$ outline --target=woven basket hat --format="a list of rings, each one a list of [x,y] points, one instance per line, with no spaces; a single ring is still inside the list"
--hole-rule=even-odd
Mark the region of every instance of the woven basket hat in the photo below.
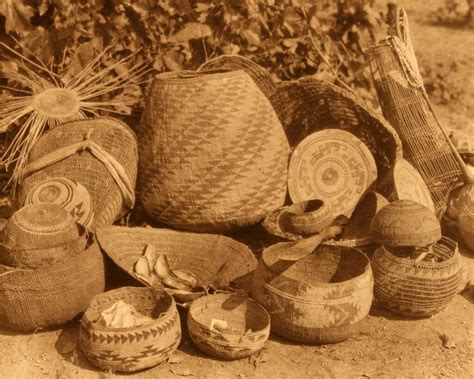
[[[96,118],[69,122],[58,126],[41,136],[32,148],[19,186],[18,203],[23,205],[26,198],[33,188],[45,180],[52,177],[65,177],[84,186],[90,195],[94,219],[92,225],[93,230],[98,226],[111,224],[133,208],[135,196],[134,192],[137,170],[137,162],[138,158],[136,138],[133,132],[121,121],[109,118]]]
[[[202,286],[207,286],[211,284],[215,287],[223,287],[234,280],[251,272],[256,268],[257,262],[251,251],[247,246],[232,239],[221,235],[201,234],[175,231],[167,229],[142,228],[138,227],[134,228],[110,226],[98,229],[96,233],[99,244],[107,255],[121,268],[135,279],[134,266],[136,262],[142,255],[146,246],[152,244],[158,254],[165,254],[172,270],[184,270],[194,274]]]
[[[386,246],[414,246],[423,247],[436,242],[441,238],[441,228],[440,223],[435,214],[430,210],[422,205],[410,200],[399,200],[389,204],[380,210],[373,219],[370,226],[370,232],[372,237],[375,242]]]
[[[139,163],[138,194],[145,211],[154,219],[179,229],[216,232],[253,224],[259,221],[272,210],[283,205],[286,196],[287,168],[289,149],[284,131],[269,101],[246,72],[242,70],[223,72],[176,72],[161,74],[156,77],[148,97],[139,128],[140,158]]]
[[[48,265],[67,258],[84,249],[86,244],[86,236],[83,229],[77,225],[71,215],[59,205],[47,203],[27,205],[14,213],[0,233],[0,264],[15,267],[23,267],[34,268]]]

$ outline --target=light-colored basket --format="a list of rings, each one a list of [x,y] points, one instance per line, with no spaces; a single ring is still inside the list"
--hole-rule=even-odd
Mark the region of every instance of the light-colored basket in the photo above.
[[[48,266],[84,250],[86,246],[86,234],[83,228],[78,226],[71,215],[63,208],[55,204],[44,203],[37,205],[27,205],[14,213],[0,233],[0,264],[13,267],[36,268]]]
[[[356,331],[361,322],[367,315],[371,306],[373,295],[373,281],[372,272],[368,258],[361,252],[353,248],[339,246],[321,245],[315,252],[296,262],[283,261],[278,258],[278,251],[288,248],[293,243],[279,243],[264,250],[252,282],[252,297],[267,309],[271,317],[271,331],[281,336],[299,342],[315,344],[333,343],[343,341]]]
[[[441,226],[435,214],[430,210],[422,205],[410,200],[397,200],[387,205],[381,209],[373,219],[370,225],[370,233],[374,242],[387,246],[414,246],[423,247],[431,244],[437,241],[441,238]]]
[[[249,76],[242,70],[218,73],[198,72],[177,72],[161,74],[155,79],[148,97],[139,128],[140,151],[138,193],[145,211],[154,219],[177,228],[198,231],[220,231],[256,223],[262,219],[272,210],[283,205],[286,193],[287,167],[289,148],[283,129],[269,101]]]
[[[433,255],[443,260],[439,262],[427,262],[423,261],[417,262],[413,259],[398,257],[382,246],[378,248],[372,259],[372,267],[374,272],[375,286],[375,295],[378,301],[385,307],[397,313],[412,317],[428,317],[440,311],[448,305],[454,297],[460,284],[461,276],[461,264],[456,242],[444,236],[439,242],[433,245]]]
[[[155,366],[172,355],[180,343],[181,337],[181,327],[179,315],[173,298],[164,291],[157,291],[150,288],[132,287],[124,287],[100,294],[93,298],[80,323],[80,346],[89,361],[98,367],[109,370],[125,372],[133,372]],[[102,312],[120,300],[130,305],[140,313],[153,319],[153,321],[139,326],[123,328],[114,328],[101,325],[98,321]]]
[[[331,225],[334,220],[334,218],[331,207],[324,201],[317,199],[305,202],[304,211],[300,212],[291,208],[287,208],[282,216],[285,218],[287,224],[295,233],[303,235],[308,235],[320,233]]]
[[[61,325],[69,321],[86,309],[90,301],[95,295],[104,291],[105,285],[105,277],[103,256],[98,246],[95,242],[88,249],[55,264],[33,270],[7,267],[0,265],[0,325],[12,329],[24,331],[32,331],[40,328]]]
[[[22,205],[33,188],[41,182],[50,177],[65,177],[84,186],[90,194],[94,216],[93,229],[99,226],[111,224],[132,209],[135,197],[134,192],[137,170],[137,146],[135,134],[123,123],[117,120],[109,118],[98,118],[74,121],[63,124],[49,131],[39,138],[31,150],[23,175],[23,181],[20,183],[18,201]]]
[[[243,358],[252,355],[262,349],[270,334],[270,317],[267,311],[253,300],[244,295],[230,294],[216,294],[202,297],[193,302],[188,313],[187,323],[190,337],[196,346],[205,353],[223,359],[231,360]]]

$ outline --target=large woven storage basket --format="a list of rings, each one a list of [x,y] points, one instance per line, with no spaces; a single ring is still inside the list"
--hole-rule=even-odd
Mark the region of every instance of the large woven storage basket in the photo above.
[[[65,177],[81,184],[87,189],[91,197],[94,220],[92,224],[92,229],[102,225],[111,224],[132,209],[134,202],[134,191],[136,179],[138,158],[136,138],[133,132],[122,122],[108,118],[98,118],[75,121],[63,124],[51,130],[42,136],[31,150],[19,190],[19,204],[23,204],[32,188],[49,177]]]
[[[373,296],[373,278],[369,260],[362,252],[350,247],[322,245],[313,253],[295,263],[278,259],[279,251],[287,249],[292,243],[278,243],[265,249],[253,278],[251,289],[252,297],[267,309],[271,317],[271,331],[286,338],[299,342],[315,344],[333,343],[343,341],[358,330],[360,323],[367,315],[371,307]]]
[[[64,324],[86,309],[91,299],[96,295],[104,291],[105,284],[104,261],[98,245],[94,243],[88,249],[55,264],[34,270],[14,268],[0,265],[0,325],[12,329],[24,331],[30,331],[40,328]]]
[[[456,242],[444,236],[439,242],[433,245],[433,254],[442,262],[417,262],[413,259],[398,257],[382,246],[377,249],[372,259],[375,283],[374,290],[376,298],[382,305],[396,313],[412,317],[428,317],[445,308],[454,297],[460,284],[461,276],[461,261]]]
[[[268,100],[250,77],[242,70],[220,73],[163,73],[155,79],[146,104],[139,129],[140,158],[139,164],[138,195],[145,210],[152,218],[177,228],[200,231],[214,231],[252,224],[260,220],[273,209],[283,205],[286,193],[287,169],[289,148],[283,129]]]
[[[177,348],[181,339],[181,327],[179,315],[173,298],[162,290],[156,291],[150,288],[130,287],[124,287],[95,296],[81,319],[80,330],[80,347],[90,362],[101,368],[115,371],[132,372],[155,366],[169,357]],[[138,312],[153,319],[153,321],[139,326],[119,328],[112,328],[101,325],[98,321],[101,313],[119,300],[134,307]]]

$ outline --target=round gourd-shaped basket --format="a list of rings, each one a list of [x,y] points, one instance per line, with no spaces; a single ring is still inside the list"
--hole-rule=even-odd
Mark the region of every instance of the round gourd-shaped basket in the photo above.
[[[70,214],[59,205],[47,203],[27,205],[14,213],[0,233],[0,264],[13,267],[19,267],[36,268],[49,265],[64,259],[73,254],[84,249],[86,245],[86,235],[82,227],[78,226]]]
[[[379,211],[370,224],[370,232],[373,239],[376,243],[387,246],[414,246],[423,247],[431,244],[437,241],[441,238],[441,226],[435,214],[429,209],[422,205],[410,200],[399,200],[389,204]]]
[[[461,261],[456,242],[444,236],[440,241],[433,245],[431,253],[420,262],[415,259],[397,256],[384,246],[379,247],[372,258],[372,265],[375,283],[374,292],[377,299],[383,306],[397,313],[412,317],[428,317],[445,308],[454,297],[458,289],[461,278]]]
[[[314,199],[320,199],[327,203],[331,208],[334,216],[344,215],[350,216],[359,199],[367,190],[374,189],[377,178],[377,167],[371,152],[362,141],[347,131],[335,129],[325,129],[311,134],[298,144],[291,157],[288,172],[288,189],[290,197],[294,203]]]
[[[232,294],[216,294],[202,297],[194,301],[190,307],[187,320],[189,335],[196,346],[205,353],[219,358],[231,360],[243,358],[251,355],[262,349],[270,334],[270,317],[267,311],[258,303],[244,295]]]
[[[173,298],[164,291],[141,287],[124,287],[95,296],[81,319],[80,328],[80,346],[89,361],[100,368],[123,372],[133,372],[155,366],[169,357],[177,348],[181,339],[181,326],[178,312]],[[122,328],[115,328],[103,326],[99,321],[101,313],[119,300],[134,307],[140,314],[150,317],[153,321],[138,326]]]
[[[279,242],[287,240],[295,241],[299,240],[303,238],[303,236],[297,233],[292,229],[288,225],[285,215],[289,212],[296,214],[300,214],[304,213],[307,202],[301,202],[287,206],[281,207],[274,210],[267,215],[262,223],[262,225],[266,232],[269,237],[274,240]]]
[[[276,244],[264,250],[253,279],[251,289],[252,297],[267,309],[270,315],[272,332],[289,339],[299,342],[315,344],[335,343],[346,339],[357,330],[361,322],[367,315],[371,306],[373,295],[373,278],[369,260],[363,253],[356,249],[349,247],[322,245],[313,253],[296,262],[280,260],[281,252],[294,244],[290,242]]]
[[[320,233],[331,225],[334,220],[331,208],[327,203],[318,199],[310,200],[305,205],[303,212],[300,212],[299,209],[287,209],[282,216],[285,220],[285,222],[295,233],[303,235],[308,235]]]

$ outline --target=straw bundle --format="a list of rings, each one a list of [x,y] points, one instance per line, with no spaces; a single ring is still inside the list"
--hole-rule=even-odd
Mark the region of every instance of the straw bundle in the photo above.
[[[460,284],[461,276],[461,264],[456,242],[444,236],[439,242],[433,245],[432,253],[438,262],[415,261],[415,259],[398,257],[382,246],[376,251],[372,259],[372,265],[374,273],[375,287],[375,296],[385,307],[397,313],[412,317],[428,317],[445,308],[454,297]]]
[[[194,301],[189,310],[187,322],[190,337],[196,346],[205,353],[219,358],[228,360],[244,358],[257,352],[262,349],[270,334],[270,316],[264,308],[254,301],[246,296],[234,294],[217,294],[202,297]]]
[[[200,231],[214,231],[252,224],[259,221],[270,211],[283,205],[286,193],[288,146],[283,130],[268,100],[243,70],[222,73],[190,72],[160,74],[155,80],[149,95],[139,128],[140,157],[139,196],[145,210],[154,219],[178,228]]]
[[[296,262],[279,260],[279,252],[293,245],[292,243],[279,243],[264,250],[252,282],[252,297],[267,309],[271,317],[271,331],[288,339],[306,343],[333,343],[343,341],[356,331],[360,323],[368,313],[373,299],[373,278],[369,260],[364,254],[357,250],[349,247],[322,245],[313,253]]]
[[[40,328],[59,325],[63,324],[85,310],[93,296],[104,291],[105,279],[103,257],[97,244],[93,244],[86,250],[71,256],[67,259],[51,265],[33,270],[13,268],[0,265],[0,325],[13,329],[25,331],[30,331]]]
[[[175,302],[172,297],[163,291],[156,291],[150,288],[128,287],[124,287],[95,296],[81,319],[80,330],[80,347],[90,362],[100,368],[124,372],[132,372],[155,366],[169,357],[177,348],[181,339],[181,325]],[[138,312],[145,316],[151,317],[153,321],[136,327],[120,328],[112,328],[103,326],[96,321],[100,318],[100,313],[119,300],[133,306]]]
[[[50,177],[65,177],[81,184],[86,188],[90,195],[95,216],[92,229],[102,225],[111,224],[134,207],[134,191],[137,169],[137,148],[135,135],[125,124],[117,120],[106,118],[97,118],[70,122],[59,126],[49,131],[40,138],[31,150],[26,167],[23,172],[23,180],[19,189],[19,203],[23,204],[25,199],[34,187],[39,183]]]

